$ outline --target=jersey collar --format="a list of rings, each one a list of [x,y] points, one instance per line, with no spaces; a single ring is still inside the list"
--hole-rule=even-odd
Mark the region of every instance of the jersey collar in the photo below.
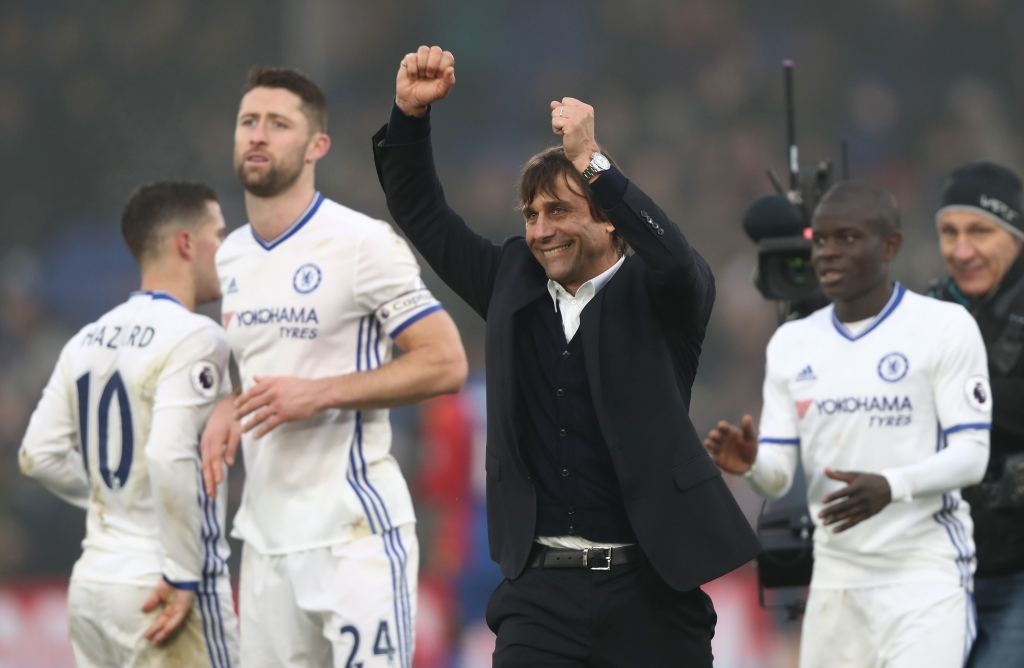
[[[307,209],[300,215],[298,219],[283,232],[270,241],[265,240],[256,233],[255,229],[250,226],[253,236],[256,242],[267,251],[271,250],[285,241],[296,233],[314,216],[324,199],[321,193],[318,190]]]
[[[900,303],[906,291],[905,287],[897,281],[894,285],[893,293],[890,299],[882,310],[875,318],[871,324],[858,334],[854,335],[838,318],[835,313],[834,306],[832,307],[831,318],[833,324],[836,330],[846,339],[852,341],[856,341],[865,336],[879,326],[897,307]]]
[[[169,293],[161,290],[153,291],[146,291],[141,290],[137,291],[133,291],[130,295],[130,298],[138,296],[148,296],[155,300],[166,300],[177,304],[185,308],[187,308],[181,301]]]

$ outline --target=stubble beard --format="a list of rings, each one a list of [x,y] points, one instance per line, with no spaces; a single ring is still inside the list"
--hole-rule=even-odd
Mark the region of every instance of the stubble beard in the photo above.
[[[301,158],[280,164],[271,161],[269,170],[261,174],[257,172],[246,172],[245,163],[244,157],[236,163],[235,169],[238,179],[248,193],[261,198],[271,198],[289,189],[298,179],[301,174],[303,165]]]

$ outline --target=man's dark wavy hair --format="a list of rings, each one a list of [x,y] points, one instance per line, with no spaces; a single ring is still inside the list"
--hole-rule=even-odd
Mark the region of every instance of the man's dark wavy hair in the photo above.
[[[591,216],[595,221],[608,222],[609,220],[588,185],[582,178],[575,165],[567,157],[562,146],[553,146],[533,156],[524,166],[521,172],[518,185],[517,209],[521,211],[527,208],[540,193],[554,197],[560,180],[566,184],[570,191],[586,199]],[[613,236],[615,244],[624,254],[629,247],[617,232]],[[613,165],[618,165],[607,152],[601,151]]]

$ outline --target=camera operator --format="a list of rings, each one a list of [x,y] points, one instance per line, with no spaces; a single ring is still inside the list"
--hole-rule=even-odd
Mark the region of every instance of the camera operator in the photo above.
[[[900,249],[899,214],[893,195],[872,184],[846,181],[830,188],[813,212],[810,261],[822,290],[832,305],[779,327],[768,346],[760,436],[747,415],[739,428],[722,421],[704,443],[721,469],[742,476],[760,496],[778,499],[791,487],[800,457],[806,477],[809,509],[814,520],[814,564],[801,641],[800,668],[859,668],[884,665],[890,668],[960,668],[975,640],[969,590],[973,561],[970,516],[957,490],[981,480],[988,457],[991,398],[983,341],[976,324],[963,309],[912,293],[890,279],[890,264]]]
[[[962,491],[974,521],[977,556],[975,596],[978,618],[978,637],[968,665],[974,668],[1020,665],[1024,651],[1024,474],[1024,334],[1024,259],[1020,256],[1024,241],[1021,180],[1012,171],[990,162],[971,163],[954,171],[945,186],[936,216],[941,252],[950,276],[933,283],[930,295],[966,306],[977,321],[988,351],[993,400],[993,425],[991,435],[991,455],[984,481]]]

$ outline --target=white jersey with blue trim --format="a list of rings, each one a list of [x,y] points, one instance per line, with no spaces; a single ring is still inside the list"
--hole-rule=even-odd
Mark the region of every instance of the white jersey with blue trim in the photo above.
[[[421,281],[419,267],[407,243],[387,225],[316,194],[305,213],[273,241],[262,240],[248,224],[231,233],[217,253],[217,267],[224,295],[222,313],[229,344],[239,368],[243,391],[253,386],[255,376],[287,376],[311,379],[375,370],[392,359],[392,339],[421,318],[442,308]],[[415,521],[410,494],[396,460],[390,455],[391,433],[388,410],[355,411],[330,408],[306,420],[281,424],[258,440],[248,433],[241,439],[247,476],[241,505],[232,532],[262,554],[281,554],[339,544]]]
[[[201,591],[230,590],[226,561],[230,551],[224,534],[225,506],[207,497],[201,481],[199,439],[206,421],[223,392],[222,381],[229,356],[223,329],[210,319],[193,313],[166,292],[139,292],[83,329],[66,344],[30,422],[19,453],[20,469],[69,502],[87,510],[87,527],[82,556],[74,566],[72,580],[152,586],[162,577],[180,587]]]
[[[838,320],[832,305],[779,328],[768,345],[758,457],[747,479],[759,493],[777,498],[789,488],[799,452],[807,480],[808,504],[815,523],[813,587],[837,588],[875,586],[911,580],[940,578],[970,587],[974,565],[973,527],[968,505],[956,489],[895,500],[876,515],[843,532],[835,533],[818,519],[823,497],[846,485],[825,475],[825,469],[884,474],[909,470],[946,447],[947,438],[969,438],[977,441],[968,452],[983,471],[991,425],[991,397],[985,348],[975,321],[963,307],[914,294],[897,283],[887,306],[857,334]],[[784,479],[771,493],[773,471]]]

